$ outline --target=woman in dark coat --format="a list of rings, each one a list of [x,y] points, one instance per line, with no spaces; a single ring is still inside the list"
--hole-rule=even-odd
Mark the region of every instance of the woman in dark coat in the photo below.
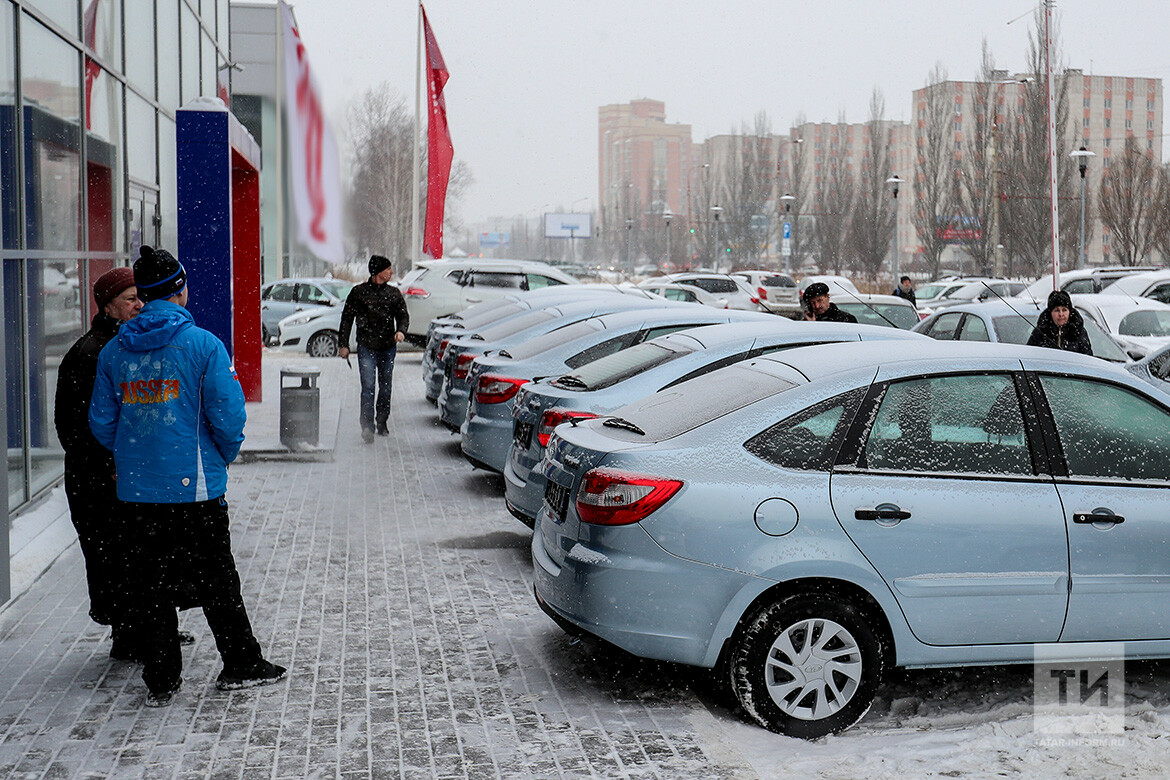
[[[1088,335],[1081,315],[1072,305],[1070,294],[1062,290],[1055,290],[1049,295],[1046,309],[1040,314],[1036,325],[1028,341],[1028,345],[1045,347],[1091,355],[1092,351]]]

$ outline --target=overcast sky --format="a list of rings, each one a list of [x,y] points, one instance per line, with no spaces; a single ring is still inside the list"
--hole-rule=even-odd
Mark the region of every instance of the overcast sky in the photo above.
[[[469,164],[477,180],[461,207],[469,222],[562,209],[586,211],[596,207],[598,106],[648,97],[666,102],[667,122],[690,123],[695,141],[736,130],[765,110],[775,132],[783,132],[802,111],[810,121],[835,121],[842,110],[848,121],[865,121],[873,88],[884,93],[888,118],[909,120],[911,92],[922,85],[937,62],[955,79],[974,78],[985,38],[1000,68],[1023,70],[1035,4],[1022,0],[892,0],[726,0],[717,3],[683,0],[430,0],[425,7],[451,75],[445,91],[456,158]],[[418,6],[411,0],[301,0],[293,4],[308,51],[340,139],[347,102],[385,81],[413,107]],[[1166,45],[1170,8],[1163,0],[1059,0],[1055,13],[1064,63],[1101,75],[1169,77],[1170,66]]]

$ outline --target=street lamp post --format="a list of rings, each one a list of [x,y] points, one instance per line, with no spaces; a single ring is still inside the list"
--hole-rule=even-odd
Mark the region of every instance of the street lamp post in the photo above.
[[[893,231],[893,249],[891,267],[895,286],[899,283],[898,228],[898,215],[897,202],[900,186],[905,180],[894,174],[885,181],[890,186],[892,194],[894,222]]]
[[[721,249],[719,218],[723,208],[717,204],[710,207],[714,220],[714,224],[715,242],[714,247],[713,270],[718,271],[719,269]]]
[[[1083,146],[1078,150],[1069,153],[1071,157],[1076,158],[1080,175],[1081,184],[1080,201],[1080,230],[1078,263],[1077,268],[1082,268],[1086,266],[1085,245],[1086,215],[1086,175],[1089,158],[1096,155]]]
[[[633,218],[627,218],[625,221],[627,231],[626,252],[626,264],[628,271],[632,273],[633,269],[632,252],[632,229],[634,222]]]
[[[669,270],[671,266],[671,222],[674,215],[670,210],[666,210],[663,214],[665,222],[666,238],[666,264],[663,270]]]
[[[792,230],[790,219],[791,205],[797,198],[791,193],[786,193],[778,199],[784,203],[785,211],[785,219],[780,228],[781,238],[780,248],[783,259],[783,265],[785,272],[791,275],[792,271],[791,266],[792,248],[791,243],[791,235],[784,235],[786,227],[790,234]]]

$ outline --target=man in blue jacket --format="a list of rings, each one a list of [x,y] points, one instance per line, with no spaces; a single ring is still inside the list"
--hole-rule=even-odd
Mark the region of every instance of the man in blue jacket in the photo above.
[[[168,705],[181,685],[182,658],[178,639],[175,607],[201,606],[224,664],[216,688],[230,690],[272,683],[284,678],[287,670],[265,661],[244,607],[230,541],[228,507],[226,502],[227,466],[239,453],[245,420],[244,395],[222,342],[210,332],[196,326],[185,306],[188,298],[186,270],[168,251],[143,247],[133,270],[139,298],[146,302],[139,315],[122,326],[100,354],[88,420],[96,440],[114,453],[118,498],[127,503],[127,511],[115,521],[123,526],[118,537],[128,540],[124,581],[131,610],[145,637],[143,679],[148,688],[147,706]]]

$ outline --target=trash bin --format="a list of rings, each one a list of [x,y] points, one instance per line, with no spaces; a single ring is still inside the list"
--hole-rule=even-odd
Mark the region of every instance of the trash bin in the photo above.
[[[280,440],[282,445],[291,449],[297,449],[308,445],[317,446],[319,438],[320,394],[318,379],[322,369],[315,366],[304,365],[300,366],[289,366],[280,370]]]

